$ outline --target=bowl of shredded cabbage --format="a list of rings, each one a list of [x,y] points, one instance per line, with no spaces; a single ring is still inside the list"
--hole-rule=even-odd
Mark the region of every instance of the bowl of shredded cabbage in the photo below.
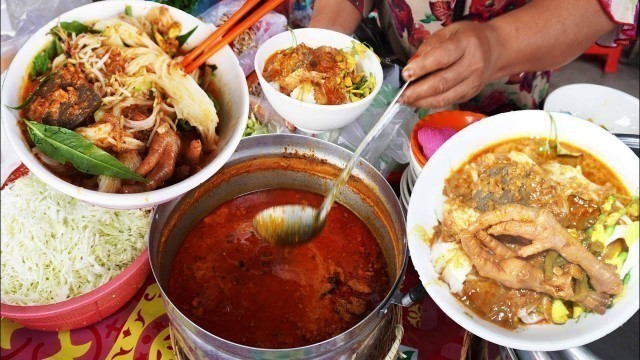
[[[22,165],[11,173],[1,190],[1,248],[2,256],[0,261],[1,293],[0,315],[30,328],[46,331],[69,330],[86,326],[101,320],[112,314],[132,298],[147,278],[150,271],[147,248],[147,239],[151,218],[151,209],[115,210],[91,205],[60,192],[47,185]]]

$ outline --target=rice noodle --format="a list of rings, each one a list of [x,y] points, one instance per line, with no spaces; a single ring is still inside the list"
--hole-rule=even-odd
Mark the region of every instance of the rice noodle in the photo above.
[[[39,148],[35,147],[32,150],[33,154],[41,160],[41,161],[47,165],[51,166],[52,168],[60,170],[63,169],[63,164],[49,157],[42,152]]]
[[[146,130],[154,126],[157,122],[158,114],[160,107],[158,104],[154,104],[154,107],[151,115],[144,120],[136,121],[125,118],[125,126],[135,131]]]

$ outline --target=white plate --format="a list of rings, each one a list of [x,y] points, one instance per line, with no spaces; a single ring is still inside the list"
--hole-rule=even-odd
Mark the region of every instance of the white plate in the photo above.
[[[604,86],[592,84],[573,84],[558,88],[549,95],[545,101],[544,110],[550,111],[567,112],[584,119],[590,119],[597,124],[605,126],[611,133],[639,134],[640,105],[637,98],[618,90]]]
[[[412,194],[407,217],[407,227],[408,243],[413,264],[432,299],[447,315],[467,330],[491,342],[511,348],[535,351],[555,351],[583,345],[601,338],[625,323],[639,309],[639,296],[638,241],[632,246],[628,261],[632,264],[631,277],[624,297],[603,315],[591,315],[576,322],[572,320],[562,326],[548,325],[534,325],[518,331],[510,331],[483,320],[474,315],[451,294],[447,285],[440,281],[429,258],[430,248],[423,239],[425,230],[431,230],[441,218],[443,204],[445,199],[442,193],[446,178],[475,153],[498,142],[514,138],[532,136],[548,137],[550,126],[548,115],[542,111],[516,111],[495,116],[473,124],[459,132],[441,146],[429,160],[417,182]],[[598,126],[567,114],[554,113],[560,139],[586,150],[604,162],[617,174],[624,185],[633,193],[638,193],[639,175],[639,160],[634,153],[614,136]]]

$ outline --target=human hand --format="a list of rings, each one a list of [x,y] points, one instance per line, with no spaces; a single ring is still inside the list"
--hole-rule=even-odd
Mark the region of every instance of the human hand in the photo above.
[[[482,24],[464,21],[452,24],[436,32],[424,41],[417,51],[411,58],[403,71],[403,77],[407,80],[415,80],[413,84],[406,89],[401,99],[401,103],[422,108],[439,108],[466,101],[481,91],[485,85],[496,77],[495,71],[499,57],[497,50],[499,44],[497,33],[489,23]]]

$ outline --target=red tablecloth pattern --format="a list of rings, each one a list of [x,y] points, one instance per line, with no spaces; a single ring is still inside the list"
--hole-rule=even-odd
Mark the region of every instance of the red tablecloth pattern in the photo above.
[[[22,359],[104,359],[159,360],[174,359],[169,334],[169,322],[162,303],[161,294],[157,285],[151,277],[129,303],[114,314],[100,322],[83,328],[70,331],[45,332],[28,329],[7,319],[2,319],[0,333],[1,346],[0,357],[5,360]],[[404,355],[408,355],[407,359],[460,359],[465,331],[443,313],[429,297],[403,310],[403,324],[405,332],[402,342]],[[403,286],[405,291],[418,282],[418,276],[413,267],[409,266]]]

